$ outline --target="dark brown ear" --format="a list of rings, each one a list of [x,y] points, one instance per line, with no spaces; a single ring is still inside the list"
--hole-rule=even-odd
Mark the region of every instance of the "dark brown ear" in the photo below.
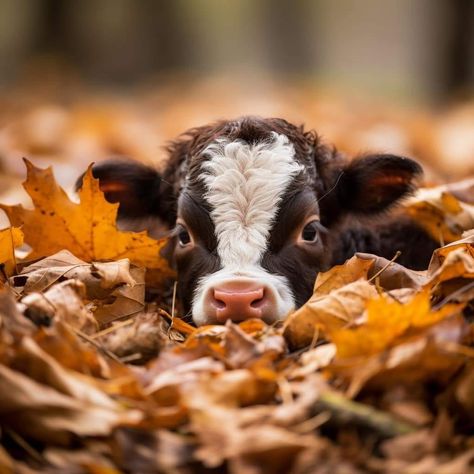
[[[417,186],[417,181],[423,173],[420,165],[411,159],[387,154],[370,155],[352,161],[346,166],[337,186],[339,202],[343,208],[350,212],[365,214],[371,214],[383,212],[402,198],[415,190]]]
[[[384,212],[400,200],[414,191],[417,187],[417,182],[422,174],[422,169],[420,165],[411,159],[387,154],[371,155],[355,159],[351,162],[339,168],[332,171],[331,178],[333,184],[328,186],[329,190],[320,200],[321,208],[327,224],[335,223],[344,214],[373,215]]]
[[[104,193],[107,200],[113,203],[120,202],[119,213],[119,218],[138,218],[153,215],[159,215],[159,207],[161,184],[161,179],[159,173],[152,168],[138,162],[126,159],[112,159],[97,164],[93,166],[93,176],[99,179],[100,184],[100,188]],[[80,189],[84,174],[76,181],[76,190]]]

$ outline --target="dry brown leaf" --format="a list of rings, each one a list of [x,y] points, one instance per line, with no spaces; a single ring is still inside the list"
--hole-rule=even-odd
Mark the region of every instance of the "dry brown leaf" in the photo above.
[[[123,284],[134,285],[135,281],[130,274],[130,263],[128,259],[124,259],[113,262],[98,262],[88,263],[79,259],[65,249],[51,256],[38,261],[23,268],[20,274],[10,279],[12,285],[18,291],[25,293],[45,291],[52,285],[65,279],[73,279],[81,281],[85,285],[88,299],[104,298],[109,295],[110,291]]]
[[[365,280],[360,279],[333,291],[327,295],[320,296],[315,293],[307,303],[290,316],[285,324],[285,335],[292,347],[303,347],[310,344],[317,336],[319,332],[326,333],[343,327],[352,323],[363,314],[368,301],[377,296],[377,290]]]
[[[114,289],[105,300],[95,300],[95,307],[92,309],[94,316],[100,324],[104,324],[131,316],[139,312],[144,308],[145,290],[145,271],[143,268],[133,267],[129,271],[134,284],[123,284]]]
[[[14,252],[15,248],[20,246],[23,244],[24,236],[22,230],[16,227],[10,227],[6,229],[0,230],[0,265],[3,265],[4,271],[6,275],[10,275],[14,273],[16,269],[16,260]]]
[[[134,317],[132,324],[115,329],[109,328],[113,331],[99,339],[102,345],[121,358],[129,356],[135,356],[132,363],[143,363],[158,355],[162,348],[172,344],[172,341],[169,336],[169,326],[156,311],[149,313],[140,313]]]
[[[36,324],[49,326],[53,319],[59,319],[68,324],[75,329],[79,330],[87,334],[91,334],[97,331],[98,324],[90,310],[87,309],[83,302],[85,295],[85,288],[82,282],[75,280],[68,280],[54,286],[44,293],[31,293],[22,298],[20,306],[24,314]]]
[[[387,291],[399,289],[410,289],[419,290],[426,281],[426,271],[417,271],[409,269],[397,263],[375,255],[363,253],[357,253],[354,258],[373,261],[367,275],[367,279],[376,279],[377,284],[382,288]]]
[[[149,237],[146,232],[122,232],[117,230],[116,223],[118,204],[108,203],[99,187],[99,181],[92,176],[91,166],[84,177],[83,186],[79,192],[80,204],[73,203],[64,191],[55,181],[51,167],[43,170],[36,167],[26,160],[27,176],[24,186],[31,198],[35,207],[32,211],[20,205],[12,206],[0,205],[7,214],[13,225],[22,227],[25,237],[25,242],[31,246],[32,250],[28,257],[32,259],[48,256],[65,249],[86,262],[115,260],[127,258],[135,265],[159,271],[160,281],[173,275],[165,259],[160,256],[160,251],[166,243],[166,238],[158,241]]]
[[[94,379],[79,374],[62,366],[55,358],[48,354],[32,339],[28,337],[23,337],[18,343],[18,348],[16,356],[10,367],[29,377],[39,383],[49,387],[63,394],[97,407],[114,410],[118,408],[116,402],[111,399],[105,392],[95,385]]]
[[[448,191],[445,185],[434,188],[424,188],[419,190],[416,195],[409,199],[405,203],[405,209],[408,214],[425,228],[433,238],[441,244],[453,242],[461,238],[463,232],[470,229],[474,228],[474,205],[461,201]]]
[[[458,384],[455,390],[455,396],[457,400],[463,407],[465,411],[465,415],[474,423],[474,363],[472,362],[465,367],[464,372],[459,379]]]
[[[262,463],[268,467],[268,472],[272,472],[272,466],[281,466],[284,473],[290,471],[296,455],[306,448],[315,448],[319,446],[318,440],[313,435],[301,435],[279,426],[269,413],[264,413],[252,407],[236,410],[237,406],[262,402],[260,392],[262,383],[248,370],[241,369],[222,373],[213,378],[205,377],[205,383],[192,383],[183,387],[183,395],[190,410],[191,430],[197,436],[200,445],[195,456],[205,465],[209,467],[218,466],[227,458],[240,465],[243,461]],[[297,403],[299,415],[309,412],[308,399],[303,402],[304,408]],[[314,400],[314,395],[309,391],[310,399]],[[289,412],[295,407],[291,406]],[[284,412],[283,406],[280,411]]]
[[[289,378],[295,378],[304,377],[316,371],[329,365],[336,355],[336,346],[333,344],[323,344],[321,346],[305,351],[300,358],[300,364],[289,372]]]
[[[142,416],[136,411],[126,412],[116,403],[112,409],[99,406],[67,396],[45,385],[40,384],[29,377],[0,364],[0,381],[2,388],[0,392],[0,414],[3,424],[18,432],[43,442],[50,442],[62,444],[69,444],[73,434],[80,436],[96,436],[110,434],[112,429],[122,423],[138,422]]]
[[[470,278],[474,277],[474,233],[462,239],[440,248],[435,251],[431,260],[427,275],[429,284],[435,284],[449,279],[462,277],[466,278]]]
[[[19,309],[13,292],[7,287],[0,288],[0,328],[4,327],[8,332],[15,331],[21,334],[30,334],[35,328],[34,324],[29,320],[23,316]],[[0,355],[2,348],[2,344],[0,339]]]
[[[54,316],[54,306],[39,292],[46,291],[45,295],[55,294],[55,286],[67,287],[60,281],[75,281],[77,291],[82,284],[79,294],[80,300],[73,297],[71,301],[75,301],[75,309],[71,307],[69,313],[77,311],[83,315],[84,311],[78,308],[88,303],[86,313],[92,311],[97,321],[102,325],[112,321],[134,315],[144,309],[145,285],[145,270],[131,265],[128,259],[124,259],[113,262],[94,262],[90,264],[78,259],[65,249],[52,256],[41,260],[24,268],[20,274],[10,279],[11,283],[19,292],[26,293],[35,292],[35,296],[30,295],[24,298],[23,302],[29,306],[35,306],[39,311],[37,315],[43,314],[49,317]],[[63,313],[67,314],[67,297],[63,309]],[[77,324],[72,324],[75,328],[80,329]]]

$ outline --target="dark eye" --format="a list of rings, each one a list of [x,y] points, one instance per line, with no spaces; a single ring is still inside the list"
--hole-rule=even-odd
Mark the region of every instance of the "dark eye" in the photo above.
[[[319,226],[318,221],[313,221],[309,223],[303,228],[301,235],[301,239],[306,242],[311,243],[313,243],[317,241],[319,236],[318,229],[319,231]]]
[[[189,233],[184,227],[180,226],[178,230],[178,240],[180,244],[180,245],[185,246],[191,243],[191,238]]]

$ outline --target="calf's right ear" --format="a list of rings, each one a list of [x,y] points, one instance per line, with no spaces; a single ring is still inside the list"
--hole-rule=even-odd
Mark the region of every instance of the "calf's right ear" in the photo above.
[[[336,222],[341,216],[351,214],[361,216],[373,216],[384,212],[394,206],[403,198],[409,195],[416,189],[418,181],[422,174],[422,170],[419,164],[410,159],[390,154],[378,154],[356,158],[344,166],[336,168],[332,175],[329,190],[320,200],[320,204],[326,225]]]
[[[120,203],[118,218],[139,218],[154,215],[159,215],[159,208],[160,194],[162,190],[162,185],[161,178],[158,172],[152,168],[136,161],[124,159],[112,159],[95,164],[92,169],[93,176],[99,179],[100,189],[104,192],[106,200],[112,203]],[[84,174],[76,181],[76,191],[81,188]]]

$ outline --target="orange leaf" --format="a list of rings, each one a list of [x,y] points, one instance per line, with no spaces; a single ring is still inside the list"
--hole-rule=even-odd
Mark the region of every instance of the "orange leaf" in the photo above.
[[[409,331],[430,326],[455,313],[460,305],[447,305],[437,311],[430,310],[429,291],[424,291],[414,296],[408,304],[402,304],[395,301],[391,301],[388,297],[382,296],[367,303],[367,323],[353,329],[341,329],[332,331],[329,338],[336,344],[338,357],[345,358],[370,355],[381,352],[397,343],[398,338]]]
[[[66,248],[77,257],[88,262],[115,260],[127,258],[136,265],[159,271],[159,280],[173,275],[165,260],[160,255],[160,251],[166,243],[166,239],[156,240],[149,237],[146,232],[123,232],[118,230],[115,223],[119,204],[112,204],[106,201],[103,193],[99,188],[99,181],[92,176],[92,166],[89,167],[84,177],[82,189],[79,191],[80,203],[76,204],[70,200],[65,192],[56,182],[51,167],[44,169],[37,168],[26,159],[27,179],[23,185],[35,205],[33,210],[26,209],[19,205],[12,206],[0,205],[14,226],[22,226],[25,236],[25,242],[31,246],[32,250],[28,257],[32,259],[51,255]]]
[[[13,227],[9,227],[11,228],[4,229],[0,231],[0,264],[4,264],[6,273],[7,275],[11,275],[15,271],[16,262],[14,252],[15,247],[21,246],[23,243],[23,232],[19,228]]]

